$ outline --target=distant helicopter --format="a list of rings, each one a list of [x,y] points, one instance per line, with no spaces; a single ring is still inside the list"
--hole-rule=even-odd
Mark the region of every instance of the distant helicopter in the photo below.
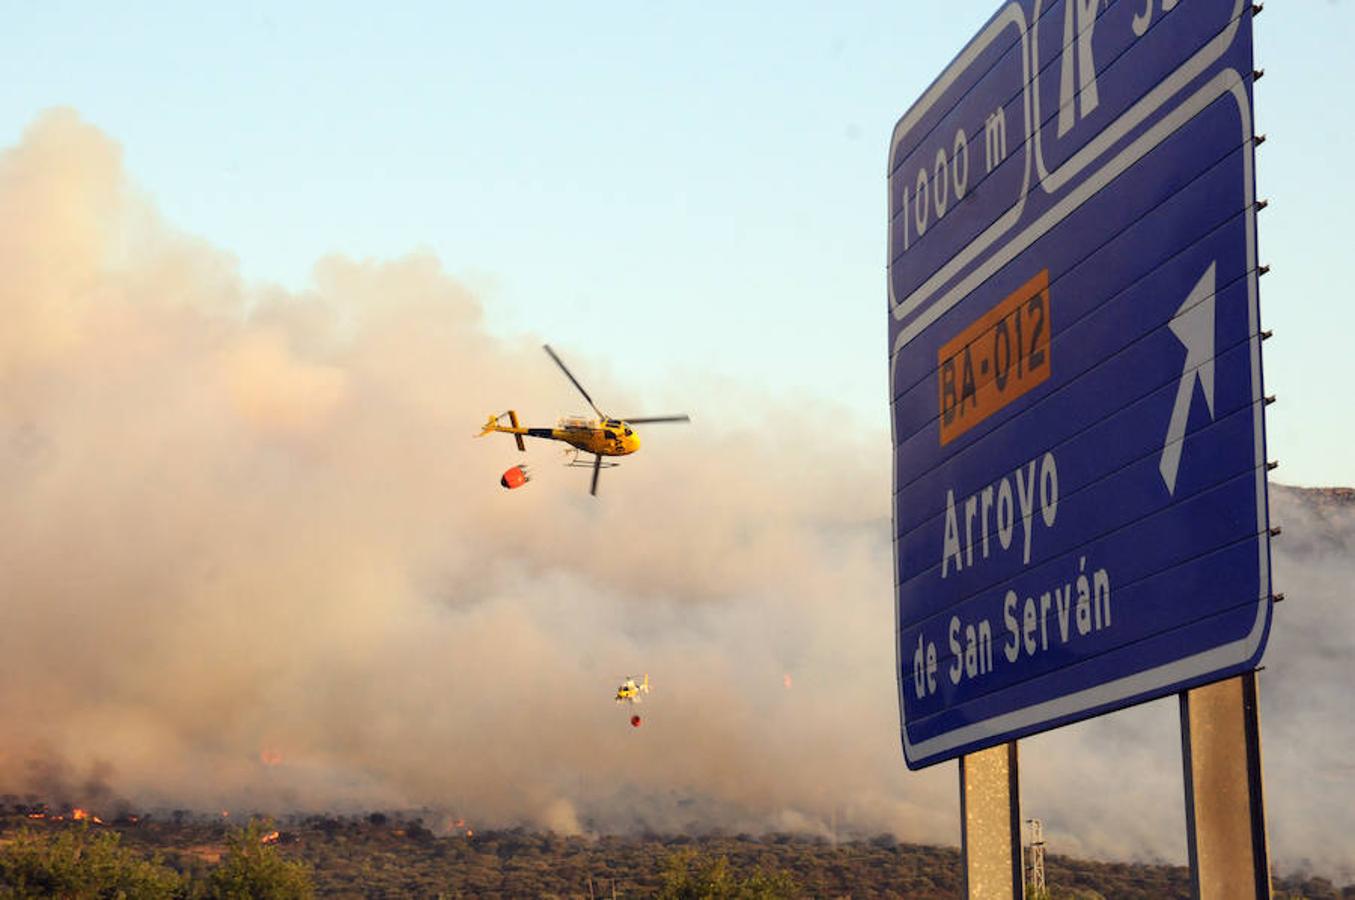
[[[638,683],[633,676],[628,676],[625,680],[617,689],[615,699],[616,703],[626,703],[637,704],[642,702],[641,695],[650,693],[650,685],[647,672]]]
[[[521,426],[515,411],[490,416],[477,437],[497,432],[514,435],[519,451],[526,451],[524,436],[561,441],[573,447],[573,457],[568,465],[593,469],[589,494],[596,496],[601,468],[620,465],[614,462],[603,462],[603,457],[623,456],[636,452],[640,446],[640,440],[631,425],[667,422],[690,422],[690,417],[684,414],[671,416],[618,418],[609,417],[598,408],[590,396],[548,344],[544,349],[597,414],[598,420],[576,417],[562,417],[556,428],[533,428]],[[593,454],[595,458],[591,463],[577,459],[580,451]],[[500,424],[506,417],[510,425]]]

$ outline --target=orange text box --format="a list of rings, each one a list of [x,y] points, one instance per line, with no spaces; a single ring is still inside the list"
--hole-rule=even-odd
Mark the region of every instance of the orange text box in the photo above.
[[[1047,268],[1036,275],[938,350],[939,432],[941,446],[945,445],[1046,380],[1050,373],[1050,341],[1049,274]]]

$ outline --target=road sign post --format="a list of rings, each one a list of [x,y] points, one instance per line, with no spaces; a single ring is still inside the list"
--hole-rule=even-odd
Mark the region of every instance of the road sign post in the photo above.
[[[1020,831],[1018,756],[1016,741],[963,756],[959,760],[961,816],[961,839],[966,895],[977,900],[1020,900],[1024,895]]]
[[[1251,672],[1180,694],[1182,747],[1189,856],[1194,895],[1204,900],[1271,897],[1267,837],[1265,828],[1259,716],[1255,672]]]

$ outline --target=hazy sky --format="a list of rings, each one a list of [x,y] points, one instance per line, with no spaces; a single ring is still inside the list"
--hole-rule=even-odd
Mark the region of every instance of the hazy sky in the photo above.
[[[483,296],[492,327],[505,336],[527,332],[594,355],[639,388],[699,412],[705,399],[660,393],[675,377],[696,372],[766,385],[791,404],[812,396],[841,402],[868,428],[887,430],[884,270],[886,144],[894,122],[998,5],[990,0],[941,3],[537,4],[424,3],[389,6],[350,4],[137,4],[134,12],[91,4],[26,4],[0,31],[0,142],[11,145],[39,109],[66,104],[124,144],[128,172],[176,224],[236,254],[245,278],[304,288],[315,260],[330,251],[382,259],[425,247]],[[1355,484],[1355,430],[1345,397],[1355,377],[1355,311],[1343,296],[1347,240],[1341,212],[1355,195],[1341,168],[1352,144],[1345,86],[1352,80],[1352,11],[1349,3],[1273,0],[1258,19],[1257,124],[1271,139],[1259,152],[1260,195],[1273,201],[1261,217],[1260,257],[1274,269],[1263,283],[1263,321],[1278,334],[1266,347],[1266,387],[1282,399],[1270,412],[1270,446],[1285,481]]]

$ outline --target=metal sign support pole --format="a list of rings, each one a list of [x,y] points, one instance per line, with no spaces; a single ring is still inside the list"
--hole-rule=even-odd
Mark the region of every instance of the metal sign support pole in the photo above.
[[[1193,892],[1196,898],[1271,898],[1271,889],[1262,787],[1260,731],[1255,672],[1250,672],[1179,694],[1189,855]]]
[[[967,896],[973,900],[1018,900],[1024,897],[1022,870],[1017,742],[1013,741],[959,757],[959,762],[963,871]]]

